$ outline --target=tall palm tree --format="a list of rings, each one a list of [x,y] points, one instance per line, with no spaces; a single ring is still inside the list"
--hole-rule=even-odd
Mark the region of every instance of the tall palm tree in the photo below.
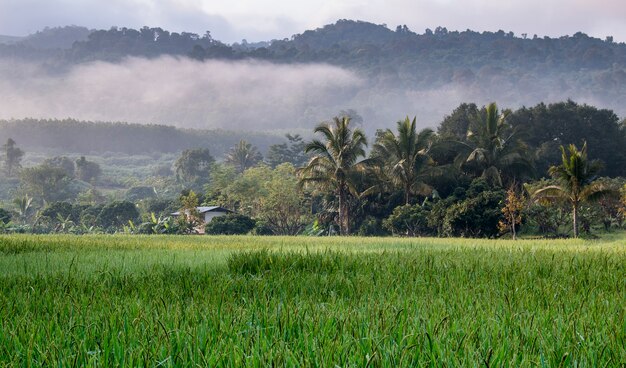
[[[472,128],[467,131],[467,142],[458,142],[461,153],[459,163],[461,167],[477,169],[482,177],[498,185],[503,187],[503,177],[513,178],[518,175],[529,174],[533,172],[532,162],[527,158],[527,150],[525,146],[518,138],[507,122],[508,112],[500,114],[495,102],[487,105],[484,118],[477,116]]]
[[[315,184],[323,190],[332,190],[338,199],[338,221],[341,235],[346,235],[350,233],[350,219],[348,201],[348,196],[352,194],[358,196],[354,179],[354,173],[362,169],[365,164],[364,160],[359,163],[359,159],[365,156],[365,149],[367,142],[364,132],[360,129],[350,129],[350,117],[335,117],[331,122],[319,124],[313,131],[322,136],[323,140],[313,140],[306,145],[305,152],[314,154],[307,164],[298,171],[301,184],[311,183]]]
[[[533,197],[536,199],[557,199],[566,200],[572,206],[572,216],[574,237],[578,237],[579,233],[578,224],[578,215],[580,204],[586,201],[591,201],[597,199],[602,196],[612,193],[613,189],[602,183],[596,180],[597,174],[601,169],[600,161],[588,159],[587,146],[586,141],[580,151],[571,143],[566,150],[563,146],[560,147],[562,155],[562,165],[550,167],[549,174],[558,181],[558,185],[550,185],[535,191]]]
[[[434,133],[431,129],[416,130],[416,117],[411,121],[407,116],[406,119],[397,122],[397,135],[389,129],[378,136],[377,141],[373,148],[372,156],[381,163],[394,184],[401,187],[404,191],[405,204],[409,204],[412,194],[429,194],[433,189],[423,181],[429,174],[428,170],[432,164],[432,160],[428,154],[433,141]]]
[[[249,143],[242,139],[238,144],[231,148],[226,157],[224,161],[236,167],[239,172],[241,173],[247,169],[254,166],[261,161],[263,158],[261,154],[256,147]]]

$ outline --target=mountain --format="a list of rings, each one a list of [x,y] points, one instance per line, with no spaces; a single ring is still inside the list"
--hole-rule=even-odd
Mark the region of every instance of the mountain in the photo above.
[[[0,35],[0,44],[13,44],[23,39],[23,37],[13,36],[4,35]]]
[[[417,33],[402,25],[393,28],[362,21],[340,20],[335,23],[283,39],[254,44],[241,43],[229,45],[212,38],[209,32],[203,35],[144,27],[138,30],[123,28],[92,31],[70,27],[54,30],[45,30],[39,35],[11,45],[0,45],[0,57],[40,63],[49,68],[67,68],[95,61],[121,62],[130,57],[154,59],[167,55],[204,61],[259,61],[276,65],[327,64],[347,70],[363,81],[358,88],[347,88],[340,99],[333,100],[337,105],[358,110],[367,122],[374,121],[379,127],[386,120],[417,112],[427,116],[427,123],[432,125],[460,102],[476,102],[480,104],[496,101],[501,105],[514,108],[533,105],[542,101],[553,102],[571,99],[615,110],[619,115],[626,116],[626,44],[614,42],[611,37],[601,40],[582,33],[557,38],[521,35],[500,30],[495,32],[450,31],[443,27]],[[320,111],[320,105],[311,105],[308,101],[286,117],[270,117],[279,128],[288,128],[292,116],[309,116],[311,111]],[[39,41],[47,38],[56,37],[57,43]]]

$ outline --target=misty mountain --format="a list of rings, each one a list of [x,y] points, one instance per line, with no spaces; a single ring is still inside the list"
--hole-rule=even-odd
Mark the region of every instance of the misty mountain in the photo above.
[[[593,38],[581,33],[557,38],[517,35],[510,32],[449,31],[442,27],[417,33],[401,25],[394,29],[362,21],[341,20],[335,23],[281,40],[252,44],[245,42],[228,45],[212,38],[209,32],[203,35],[144,27],[139,30],[120,28],[83,33],[69,48],[44,48],[40,43],[0,45],[0,93],[10,97],[0,104],[0,118],[64,118],[68,116],[83,120],[124,121],[173,125],[184,128],[253,130],[307,128],[342,109],[356,109],[363,117],[366,130],[384,127],[407,115],[417,115],[422,126],[434,126],[450,111],[462,102],[475,102],[481,106],[495,100],[502,106],[514,108],[571,99],[614,110],[622,116],[626,115],[626,44]]]
[[[0,44],[13,44],[23,39],[23,37],[14,36],[4,35],[0,35]]]
[[[42,30],[28,36],[20,40],[18,44],[37,49],[71,49],[75,42],[84,41],[88,39],[88,36],[94,31],[85,27],[73,26],[66,26],[64,27],[55,27],[51,28],[47,27]]]

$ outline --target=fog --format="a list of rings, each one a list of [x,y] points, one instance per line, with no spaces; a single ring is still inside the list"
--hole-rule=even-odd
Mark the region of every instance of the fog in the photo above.
[[[352,71],[324,64],[274,64],[252,61],[225,62],[219,61],[200,62],[185,58],[163,57],[156,59],[131,58],[119,63],[97,62],[75,66],[63,72],[52,72],[43,65],[0,61],[0,118],[73,118],[81,120],[164,124],[187,128],[267,131],[309,129],[317,123],[333,116],[341,110],[353,109],[363,116],[365,128],[369,131],[379,127],[387,127],[406,115],[417,116],[421,126],[435,126],[461,102],[475,102],[482,105],[495,100],[502,106],[514,108],[543,101],[548,102],[572,98],[604,107],[601,101],[596,101],[587,96],[560,88],[527,92],[518,85],[503,86],[482,90],[473,85],[451,84],[432,89],[397,88],[393,82],[369,81]]]

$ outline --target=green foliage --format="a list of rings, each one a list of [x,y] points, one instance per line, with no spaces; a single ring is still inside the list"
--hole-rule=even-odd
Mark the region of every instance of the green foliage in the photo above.
[[[606,109],[602,109],[568,100],[569,101],[550,104],[541,103],[531,108],[522,108],[512,113],[509,120],[512,125],[518,129],[531,150],[537,150],[536,164],[537,170],[540,174],[546,173],[550,166],[558,165],[561,160],[558,147],[562,145],[566,147],[570,144],[581,145],[586,141],[593,149],[594,157],[602,162],[604,166],[601,173],[608,176],[626,176],[626,152],[623,148],[626,144],[626,130],[620,130],[619,119],[613,111]]]
[[[469,197],[462,201],[455,203],[447,209],[443,222],[443,233],[447,236],[474,237],[484,237],[493,238],[499,234],[498,224],[502,219],[501,209],[506,193],[502,190],[483,191],[476,196]]]
[[[433,162],[429,155],[429,151],[433,141],[434,133],[431,129],[416,130],[416,117],[412,121],[407,116],[405,120],[397,122],[397,135],[389,129],[379,134],[373,149],[372,155],[382,167],[381,168],[394,184],[404,191],[405,204],[409,204],[413,195],[429,195],[433,189],[425,183],[425,179],[432,173],[431,166]]]
[[[65,231],[70,225],[79,224],[80,222],[80,215],[83,209],[81,206],[75,206],[67,202],[53,202],[47,206],[40,212],[39,223],[44,225],[56,232]]]
[[[276,144],[269,146],[265,161],[272,167],[275,167],[284,163],[289,163],[296,167],[300,167],[305,165],[309,158],[304,151],[306,144],[303,139],[299,134],[292,135],[287,133],[285,136],[289,142],[287,143]]]
[[[365,149],[367,142],[364,132],[359,128],[351,129],[349,117],[335,117],[331,122],[319,124],[313,131],[322,136],[323,141],[315,139],[306,145],[305,152],[314,154],[311,160],[299,172],[301,184],[314,184],[321,192],[330,192],[337,196],[338,204],[338,222],[341,234],[347,236],[350,232],[350,215],[348,203],[348,196],[358,196],[355,179],[355,174],[364,169],[366,162],[359,162],[360,158],[365,156]]]
[[[215,217],[208,223],[205,226],[205,233],[213,235],[239,235],[248,233],[255,227],[256,221],[247,216],[239,214],[229,214],[223,216]]]
[[[479,176],[488,180],[493,184],[501,187],[507,183],[511,183],[515,178],[528,177],[533,171],[533,167],[528,155],[528,151],[525,145],[518,137],[516,133],[506,121],[511,111],[506,111],[500,114],[496,104],[492,103],[485,107],[485,115],[477,114],[467,130],[466,140],[462,142],[457,142],[459,149],[459,162],[464,170],[471,172],[476,172]]]
[[[16,142],[12,139],[8,138],[7,142],[2,146],[2,160],[4,163],[4,168],[7,176],[11,176],[15,174],[15,171],[21,167],[20,163],[24,154],[22,150],[16,146]]]
[[[96,218],[97,223],[108,231],[113,232],[124,226],[128,225],[129,221],[136,222],[139,217],[139,213],[134,203],[126,201],[115,201],[104,206]]]
[[[95,162],[89,161],[82,155],[75,163],[76,169],[76,177],[80,180],[93,184],[101,176],[102,172],[100,165]]]
[[[215,160],[208,149],[188,149],[183,151],[181,155],[174,164],[177,177],[180,181],[197,186],[200,186],[208,182],[210,177],[211,171]]]
[[[157,194],[154,187],[144,186],[137,186],[128,189],[125,194],[126,200],[133,202],[137,202],[143,200],[155,198]]]
[[[69,178],[74,178],[76,169],[74,161],[69,158],[65,156],[56,156],[51,158],[44,160],[43,164],[52,167],[60,168],[64,170],[66,174]]]
[[[256,147],[244,140],[241,140],[238,144],[231,148],[227,154],[226,154],[224,162],[235,167],[238,172],[242,173],[246,170],[253,167],[262,161],[263,157]]]
[[[585,141],[581,150],[579,150],[572,144],[568,146],[567,150],[561,145],[562,159],[562,163],[558,166],[552,166],[549,171],[551,176],[557,181],[558,185],[553,185],[542,188],[533,193],[534,198],[539,200],[543,199],[550,200],[565,200],[570,204],[572,211],[573,233],[574,237],[578,237],[579,229],[578,217],[580,206],[583,202],[592,201],[617,190],[609,185],[596,180],[598,173],[602,167],[600,162],[596,160],[588,160],[587,145]]]
[[[429,236],[434,234],[437,232],[429,225],[428,218],[429,210],[428,206],[406,204],[403,206],[396,207],[391,215],[383,221],[383,227],[395,235],[408,236]]]
[[[7,210],[3,208],[0,208],[0,224],[8,224],[11,220],[11,213]]]
[[[214,155],[221,156],[233,145],[243,138],[263,150],[280,140],[275,134],[256,132],[182,129],[166,125],[154,125],[82,121],[71,119],[29,119],[0,120],[0,137],[14,137],[27,151],[48,152],[57,152],[60,147],[66,152],[76,154],[106,156],[112,153],[136,156],[159,153],[166,154],[178,154],[182,151],[191,147],[209,147]]]
[[[478,178],[473,181],[467,189],[459,187],[452,196],[434,202],[428,216],[428,226],[437,230],[438,236],[485,237],[491,238],[499,235],[498,224],[502,219],[501,209],[504,203],[506,192],[499,188],[493,188],[484,178]]]
[[[61,168],[44,165],[22,169],[20,175],[20,182],[25,192],[32,196],[40,199],[46,202],[58,201],[66,199],[71,195],[68,192],[68,186],[71,179],[67,175],[66,171]]]

